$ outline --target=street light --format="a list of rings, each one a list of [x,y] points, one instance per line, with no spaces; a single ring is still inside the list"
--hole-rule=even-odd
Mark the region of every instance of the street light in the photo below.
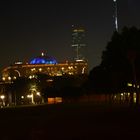
[[[2,95],[0,97],[2,101],[2,105],[5,106],[5,100],[4,102],[5,97],[6,96]]]
[[[32,93],[31,95],[27,95],[27,98],[31,98],[31,100],[32,104],[36,104],[34,102],[34,97]]]

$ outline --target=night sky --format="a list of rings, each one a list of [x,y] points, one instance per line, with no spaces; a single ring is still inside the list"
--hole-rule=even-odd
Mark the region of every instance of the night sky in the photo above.
[[[4,0],[0,2],[0,48],[1,46],[0,55],[0,70],[5,67],[8,66],[16,61],[28,61],[32,58],[41,54],[42,51],[46,51],[49,56],[54,56],[59,62],[69,59],[71,60],[74,56],[74,51],[71,47],[71,39],[72,25],[83,26],[86,30],[86,34],[87,46],[85,50],[85,55],[89,62],[89,68],[91,69],[97,65],[99,65],[101,61],[101,55],[112,35],[114,30],[114,22],[113,16],[114,12],[113,5],[113,0],[74,0],[44,0],[46,1],[38,0],[39,1],[34,0],[22,1],[24,0],[14,1],[15,0],[8,1]],[[140,27],[140,0],[118,0],[118,18],[119,30],[124,26],[133,26]]]

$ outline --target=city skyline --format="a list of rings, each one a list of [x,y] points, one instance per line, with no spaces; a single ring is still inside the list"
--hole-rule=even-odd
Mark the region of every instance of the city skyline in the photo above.
[[[114,13],[113,0],[100,1],[96,0],[94,2],[86,1],[87,2],[79,1],[74,1],[72,0],[67,2],[62,0],[58,2],[58,1],[47,2],[43,1],[21,1],[16,2],[1,2],[0,9],[0,16],[1,20],[0,25],[0,37],[1,35],[0,44],[1,48],[0,55],[1,56],[0,63],[0,69],[1,69],[17,61],[28,61],[33,58],[39,55],[43,51],[47,52],[49,56],[54,56],[58,61],[62,61],[69,60],[75,57],[75,52],[71,46],[72,36],[72,25],[81,26],[85,28],[86,32],[87,45],[85,57],[89,60],[89,70],[96,66],[100,64],[102,52],[105,48],[113,33],[115,29],[114,24]],[[125,26],[136,26],[138,29],[140,26],[140,8],[140,0],[124,0],[122,1],[118,0],[118,21],[119,31]]]

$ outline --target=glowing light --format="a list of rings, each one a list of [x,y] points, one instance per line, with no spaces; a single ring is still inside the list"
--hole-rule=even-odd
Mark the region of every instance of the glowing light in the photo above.
[[[31,95],[27,95],[27,98],[32,98],[33,97],[32,93]]]
[[[30,74],[29,79],[32,79],[32,76]]]
[[[53,79],[47,79],[49,80],[45,80],[48,82],[53,82]]]
[[[41,96],[40,92],[37,92],[36,95]]]
[[[32,67],[31,71],[35,71],[37,69],[33,68]]]
[[[56,97],[52,98],[48,98],[48,104],[49,104],[62,103],[62,97]]]
[[[23,64],[23,62],[16,62],[14,63],[18,65]]]
[[[56,97],[55,100],[56,103],[62,103],[62,97]]]
[[[76,62],[83,62],[85,60],[79,59],[77,59]]]
[[[24,96],[21,96],[22,99],[24,99]]]
[[[16,76],[14,76],[13,79],[16,79]]]
[[[42,70],[42,68],[39,68],[40,73]]]
[[[6,97],[3,95],[1,95],[0,98],[3,99]]]
[[[2,77],[2,80],[5,81],[7,79],[4,77]]]
[[[32,60],[31,60],[30,64],[57,64],[57,61],[55,59],[51,58],[43,58],[39,57],[41,58],[35,58]]]
[[[130,83],[128,83],[127,86],[134,86]]]
[[[133,100],[135,104],[136,102],[136,93],[133,94]]]
[[[54,104],[55,102],[55,98],[48,98],[48,104]]]
[[[11,80],[11,77],[9,75],[8,80]]]
[[[42,52],[41,55],[42,56],[46,55]]]

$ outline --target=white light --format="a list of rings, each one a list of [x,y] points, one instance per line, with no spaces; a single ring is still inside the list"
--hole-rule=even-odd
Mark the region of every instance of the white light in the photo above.
[[[29,79],[32,79],[32,76],[30,74]]]
[[[46,55],[42,52],[41,55],[42,56]]]
[[[11,80],[11,77],[9,75],[8,80]]]
[[[32,98],[33,95],[27,95],[27,98]]]
[[[6,97],[3,95],[1,95],[0,98],[3,99]]]
[[[127,86],[134,86],[130,83],[128,83]]]
[[[16,76],[14,76],[13,79],[16,79]]]
[[[21,96],[22,99],[24,99],[24,96]]]
[[[15,62],[15,64],[22,64],[22,62]]]
[[[116,0],[112,0],[115,2],[116,2]]]
[[[37,92],[36,95],[40,96],[40,92]]]
[[[39,68],[40,73],[42,70],[42,68]]]
[[[4,77],[2,77],[2,79],[4,82],[6,78]]]

